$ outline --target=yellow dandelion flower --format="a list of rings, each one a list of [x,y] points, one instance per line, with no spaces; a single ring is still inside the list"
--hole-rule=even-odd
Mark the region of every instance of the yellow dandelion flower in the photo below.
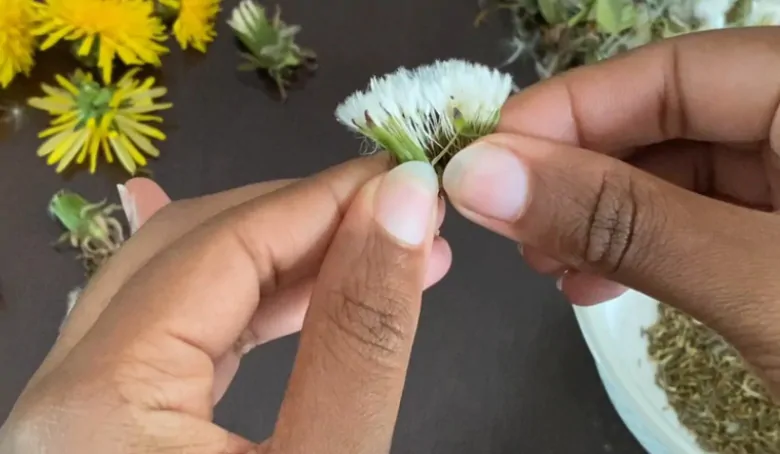
[[[33,107],[47,111],[55,117],[48,128],[39,134],[39,138],[48,138],[37,151],[38,156],[46,157],[49,165],[57,164],[56,172],[60,173],[73,163],[82,164],[89,158],[90,174],[95,172],[101,149],[107,162],[112,164],[115,155],[121,165],[132,175],[141,167],[147,164],[146,156],[159,157],[159,151],[149,139],[165,140],[165,136],[159,129],[149,126],[147,122],[162,122],[162,118],[151,113],[172,107],[170,103],[157,103],[155,99],[166,94],[167,90],[163,87],[154,87],[155,80],[151,77],[142,82],[133,77],[140,69],[136,68],[130,71],[115,84],[106,86],[95,81],[91,75],[78,71],[69,79],[59,75],[55,75],[59,88],[42,83],[42,88],[47,96],[40,98],[32,98],[27,102]]]
[[[29,74],[34,62],[33,57],[35,49],[35,36],[30,32],[34,28],[35,10],[32,0],[0,0],[0,86],[7,87],[18,73]]]
[[[187,49],[189,45],[198,50],[205,53],[207,44],[213,41],[216,36],[215,25],[215,19],[220,10],[220,0],[160,0],[161,4],[178,13],[173,26],[174,35],[182,48]]]
[[[35,35],[47,37],[40,46],[44,51],[62,40],[75,41],[78,57],[97,56],[97,66],[101,69],[104,82],[109,84],[112,79],[113,66],[116,56],[127,65],[152,64],[159,67],[161,63],[160,57],[169,50],[161,44],[166,39],[164,26],[154,13],[154,2],[146,0],[44,0],[38,7],[41,24],[32,31]]]

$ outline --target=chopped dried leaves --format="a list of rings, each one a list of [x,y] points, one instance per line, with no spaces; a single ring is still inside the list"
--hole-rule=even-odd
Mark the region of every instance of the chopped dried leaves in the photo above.
[[[780,452],[780,406],[774,404],[759,379],[752,374],[736,350],[721,337],[705,326],[686,314],[661,303],[657,322],[644,332],[649,342],[649,355],[657,366],[656,382],[666,393],[670,406],[677,414],[680,423],[693,434],[703,449],[718,454],[767,454]]]

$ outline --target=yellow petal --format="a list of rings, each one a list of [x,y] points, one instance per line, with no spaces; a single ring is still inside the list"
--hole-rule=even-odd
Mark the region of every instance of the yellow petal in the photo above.
[[[41,36],[50,34],[51,31],[55,30],[58,26],[56,23],[49,21],[40,25],[32,30],[31,33],[36,36]]]
[[[106,160],[109,164],[114,162],[114,160],[112,152],[110,147],[108,143],[108,137],[106,136],[102,136],[101,139],[101,143],[104,154]]]
[[[83,164],[87,156],[88,150],[93,139],[93,135],[89,135],[89,137],[84,142],[77,156],[76,161],[77,164]]]
[[[83,41],[78,51],[78,56],[85,56],[89,54],[92,48],[95,39],[95,35],[89,34]]]
[[[7,87],[15,76],[15,72],[14,67],[10,64],[4,64],[0,66],[0,84],[3,88]]]
[[[157,87],[150,89],[146,89],[142,91],[138,90],[132,93],[131,97],[138,102],[145,100],[150,100],[153,98],[164,96],[167,92],[167,88],[163,87]]]
[[[102,76],[106,84],[111,83],[112,71],[112,67],[114,56],[114,51],[112,46],[108,43],[106,39],[101,39],[99,54],[98,65],[102,70]]]
[[[136,57],[136,55],[127,48],[123,46],[116,46],[116,52],[121,60],[126,64],[131,65],[138,65],[143,63],[143,61]]]
[[[117,158],[122,165],[131,175],[135,174],[137,167],[135,162],[130,155],[118,138],[113,135],[109,136],[109,140],[117,156]]]
[[[68,34],[74,30],[73,26],[65,25],[61,29],[54,33],[50,34],[44,42],[40,46],[40,50],[45,50],[51,47]]]
[[[124,134],[120,134],[119,139],[123,146],[129,153],[133,160],[139,164],[139,166],[144,166],[147,164],[147,160],[138,150],[128,138]]]
[[[136,121],[143,122],[156,122],[161,123],[163,122],[163,118],[159,116],[154,115],[136,114],[132,114],[128,116]]]
[[[41,145],[37,151],[37,154],[40,158],[49,154],[58,146],[71,135],[76,133],[72,130],[67,130],[69,131],[64,131],[50,138],[45,142]]]
[[[66,153],[62,157],[56,169],[56,173],[60,173],[65,170],[68,166],[78,154],[80,150],[82,150],[89,135],[90,130],[87,128],[83,128],[78,136],[78,137],[68,149]]]
[[[128,70],[124,75],[119,81],[116,85],[121,86],[131,83],[136,74],[140,71],[140,68],[135,68]]]
[[[102,131],[107,134],[110,127],[116,115],[112,112],[110,111],[104,115],[101,119],[99,127],[101,131]]]
[[[78,119],[74,119],[69,122],[56,126],[51,127],[43,131],[38,134],[38,138],[42,139],[59,133],[66,130],[73,130],[78,123]]]
[[[41,86],[42,90],[48,95],[53,98],[55,98],[59,101],[65,101],[72,102],[71,94],[67,91],[60,88],[54,87],[44,83],[42,83]]]
[[[88,154],[89,149],[91,149],[93,142],[98,141],[100,136],[97,132],[96,122],[94,117],[88,120],[86,127],[89,131],[89,135],[88,140],[86,140],[79,155],[77,159],[77,164],[82,164],[85,160]]]
[[[155,82],[155,78],[153,77],[148,77],[138,88],[137,90],[142,91],[147,90],[153,86]]]
[[[136,121],[128,117],[124,117],[125,121],[122,125],[122,131],[126,128],[133,129],[144,135],[161,140],[165,140],[166,138],[165,134],[158,129],[144,124]]]
[[[54,77],[60,85],[66,90],[75,96],[79,96],[79,89],[74,85],[66,78],[58,74]]]
[[[152,157],[158,157],[160,153],[158,148],[153,145],[151,141],[131,127],[125,127],[124,123],[126,120],[121,116],[117,116],[117,122],[120,126],[120,130],[125,134],[142,150]]]
[[[51,98],[31,98],[27,101],[29,105],[36,108],[47,111],[52,114],[64,114],[70,112],[72,109],[72,103],[67,104],[51,100]]]
[[[101,137],[102,137],[99,133],[95,133],[92,137],[90,147],[88,153],[90,160],[90,173],[95,173],[97,165],[97,161],[100,143],[101,143]]]
[[[122,113],[133,114],[139,114],[151,112],[159,110],[163,110],[172,107],[172,103],[160,103],[156,104],[137,105],[122,109]]]
[[[47,159],[47,163],[50,164],[57,162],[70,151],[71,147],[84,135],[86,129],[81,129],[73,132],[54,149],[53,153],[50,154]]]
[[[79,110],[73,110],[66,113],[62,114],[51,122],[51,126],[69,122],[77,118],[79,114]]]
[[[128,40],[128,41],[124,43],[130,51],[131,50],[135,54],[142,60],[146,62],[154,65],[159,67],[160,61],[159,55],[155,52],[161,51],[153,45],[146,46],[138,43],[132,40]]]

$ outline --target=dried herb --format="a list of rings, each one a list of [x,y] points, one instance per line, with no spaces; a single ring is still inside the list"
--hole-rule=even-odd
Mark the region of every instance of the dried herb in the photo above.
[[[244,60],[238,69],[252,71],[261,70],[266,71],[276,84],[283,101],[286,97],[286,88],[297,71],[303,69],[314,69],[316,62],[316,54],[312,50],[299,46],[295,41],[296,35],[301,31],[301,27],[297,25],[288,25],[281,20],[281,9],[277,6],[273,17],[268,17],[265,8],[252,0],[243,0],[232,12],[231,18],[228,22],[247,51],[241,53]]]
[[[57,244],[67,243],[80,250],[79,258],[83,263],[89,277],[118,249],[124,241],[123,228],[119,221],[112,217],[112,213],[121,209],[119,205],[107,204],[105,200],[98,203],[90,203],[80,195],[74,192],[66,190],[61,190],[52,197],[49,206],[49,214],[55,219],[59,221],[66,230],[58,240]]]
[[[649,342],[648,352],[657,369],[656,382],[666,393],[670,407],[675,411],[681,424],[691,432],[703,449],[718,454],[767,454],[780,452],[780,406],[774,404],[759,378],[752,374],[736,350],[721,337],[701,323],[684,313],[661,303],[657,322],[644,332]]]
[[[701,30],[757,25],[780,24],[780,5],[760,0],[499,0],[485,5],[477,20],[481,22],[492,12],[500,10],[509,12],[513,33],[510,43],[511,52],[506,61],[507,65],[522,56],[530,57],[540,78],[546,78],[574,67],[599,61],[640,46],[669,37]]]

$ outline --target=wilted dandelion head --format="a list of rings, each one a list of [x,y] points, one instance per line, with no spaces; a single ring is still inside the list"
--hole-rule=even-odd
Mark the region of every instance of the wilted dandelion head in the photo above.
[[[385,76],[372,78],[366,90],[351,94],[336,110],[336,116],[339,122],[370,139],[393,155],[399,163],[414,160],[445,164],[449,157],[478,138],[494,131],[498,123],[500,110],[514,87],[511,77],[487,66],[459,60],[440,61],[413,69],[401,68]]]

